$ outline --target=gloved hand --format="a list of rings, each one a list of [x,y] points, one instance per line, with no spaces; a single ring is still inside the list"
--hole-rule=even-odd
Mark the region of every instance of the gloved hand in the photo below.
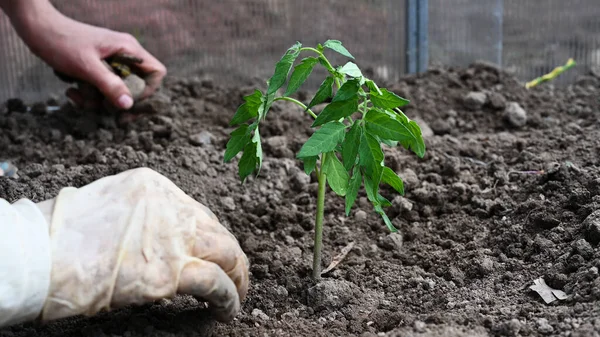
[[[188,196],[172,182],[155,171],[145,168],[140,168],[103,178],[81,188],[63,188],[56,198],[36,204],[50,225],[52,268],[49,292],[41,314],[41,321],[47,321],[81,314],[92,315],[103,309],[116,308],[131,304],[140,304],[162,298],[169,298],[177,293],[190,294],[209,303],[219,321],[231,321],[239,311],[248,289],[248,260],[233,235],[223,226],[209,209]]]

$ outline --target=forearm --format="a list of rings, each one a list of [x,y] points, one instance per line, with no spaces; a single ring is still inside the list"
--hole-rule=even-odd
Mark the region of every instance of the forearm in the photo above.
[[[42,31],[52,28],[52,22],[56,21],[56,17],[63,15],[47,0],[0,0],[0,7],[9,18],[17,34],[23,39],[25,43],[34,48],[30,43],[34,37]],[[32,50],[35,54],[37,50]]]
[[[51,264],[50,242],[48,225],[43,212],[31,201],[23,199],[11,204],[0,198],[0,252],[0,328],[11,325],[36,319],[39,315],[44,305],[50,284]]]

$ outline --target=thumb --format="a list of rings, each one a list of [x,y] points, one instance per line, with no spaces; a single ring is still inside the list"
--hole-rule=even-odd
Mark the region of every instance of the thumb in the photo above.
[[[102,61],[98,59],[91,66],[87,71],[87,77],[86,81],[96,87],[106,98],[113,105],[121,109],[127,109],[131,108],[134,102],[130,91],[122,79],[111,71],[107,67]]]

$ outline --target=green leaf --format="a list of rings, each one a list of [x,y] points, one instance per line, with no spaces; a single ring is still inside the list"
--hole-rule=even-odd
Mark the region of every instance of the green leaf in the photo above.
[[[330,49],[335,51],[342,55],[352,59],[354,59],[354,56],[350,54],[350,52],[343,46],[341,41],[335,40],[327,40],[324,44],[323,46]]]
[[[334,152],[330,152],[326,154],[325,162],[322,167],[326,176],[326,179],[330,187],[337,195],[341,196],[345,196],[347,192],[348,186],[349,174],[344,168],[342,164]]]
[[[311,127],[322,125],[331,121],[335,121],[349,116],[356,112],[358,108],[358,97],[356,96],[348,100],[342,101],[338,101],[328,104],[318,116],[313,123]]]
[[[387,199],[380,194],[378,194],[377,197],[378,203],[383,207],[387,207],[392,206],[392,203]]]
[[[340,88],[332,100],[332,102],[345,101],[357,97],[358,90],[360,89],[360,79],[353,79],[345,82]]]
[[[378,93],[372,92],[370,94],[371,101],[374,106],[384,109],[392,109],[403,106],[409,103],[409,101],[386,89],[384,88],[380,89],[382,93],[380,96]]]
[[[402,141],[400,142],[405,148],[414,152],[419,158],[423,158],[425,154],[426,148],[419,125],[414,121],[410,120],[406,125],[411,132],[415,135],[415,139],[412,141]]]
[[[302,158],[302,159],[304,166],[304,170],[307,175],[309,175],[314,171],[316,167],[316,163],[318,158],[318,156],[310,156],[312,157],[308,157]]]
[[[387,139],[380,139],[381,142],[386,145],[393,148],[394,146],[395,148],[398,144],[398,141],[394,141]]]
[[[377,95],[383,95],[383,94],[375,82],[369,79],[370,80],[366,80],[366,84],[370,91],[370,93],[375,92],[376,92]]]
[[[313,57],[309,57],[302,60],[302,62],[295,67],[290,78],[287,89],[284,96],[288,96],[296,92],[311,74],[315,65],[318,63],[318,59]]]
[[[362,182],[362,176],[359,168],[355,167],[351,178],[348,185],[348,189],[345,198],[345,209],[346,215],[350,215],[350,211],[356,200],[358,195],[358,192]]]
[[[403,141],[407,141],[411,143],[416,141],[417,137],[409,127],[401,122],[388,112],[375,109],[371,109],[364,117],[366,129],[371,133],[383,139],[402,142]]]
[[[333,87],[334,79],[332,76],[328,76],[322,83],[317,91],[315,95],[307,107],[309,109],[318,104],[319,104],[332,97],[333,93]]]
[[[374,184],[371,178],[364,172],[363,176],[365,188],[365,190],[367,194],[367,199],[373,203],[373,204],[377,204],[379,202],[377,198],[376,197],[376,193],[378,190],[378,184]]]
[[[245,146],[243,154],[238,164],[239,170],[238,174],[242,182],[243,183],[247,177],[255,171],[257,163],[257,143],[251,142]]]
[[[294,62],[300,53],[301,43],[296,42],[293,46],[289,48],[279,61],[277,62],[273,76],[269,80],[269,84],[267,92],[267,96],[268,95],[275,93],[278,89],[282,87],[286,80],[288,76]]]
[[[376,194],[382,176],[384,164],[384,155],[379,142],[371,135],[363,130],[363,131],[359,148],[359,164],[364,170],[366,176],[365,179],[365,188],[367,189],[367,193],[371,192],[373,199]],[[371,181],[372,185],[371,188],[367,187],[367,180]]]
[[[265,119],[268,112],[274,101],[275,96],[275,93],[274,93],[261,97],[261,104],[258,110],[258,117],[259,121]]]
[[[360,141],[361,139],[362,129],[359,123],[355,122],[347,133],[343,143],[341,152],[344,166],[347,171],[349,171],[355,163],[358,152]]]
[[[338,121],[325,124],[320,128],[316,130],[302,147],[298,153],[296,158],[303,158],[315,156],[334,150],[338,143],[342,142],[344,138],[346,126]]]
[[[261,99],[262,95],[261,91],[255,90],[253,94],[244,97],[245,103],[239,106],[229,125],[237,125],[245,122],[252,118],[257,117],[259,109],[262,103]]]
[[[358,78],[362,77],[362,73],[358,67],[357,65],[352,62],[348,62],[338,70],[340,73],[345,74],[351,77]]]
[[[399,194],[404,195],[404,185],[402,180],[393,170],[388,167],[384,167],[382,177],[382,182],[383,182],[389,185],[396,190]]]
[[[242,125],[239,127],[230,134],[231,138],[226,145],[226,150],[224,156],[224,162],[228,162],[236,156],[246,145],[250,140],[250,131],[248,125]]]
[[[326,68],[329,73],[334,74],[335,72],[335,70],[323,55],[318,57],[319,62],[322,66]]]
[[[393,233],[397,233],[398,231],[393,225],[390,220],[389,218],[384,211],[381,205],[378,204],[374,206],[376,212],[383,218],[384,222],[389,230]]]
[[[255,131],[253,138],[252,136],[252,141],[256,146],[256,160],[258,171],[259,173],[262,166],[263,154],[261,142],[261,140],[258,127],[257,127]]]

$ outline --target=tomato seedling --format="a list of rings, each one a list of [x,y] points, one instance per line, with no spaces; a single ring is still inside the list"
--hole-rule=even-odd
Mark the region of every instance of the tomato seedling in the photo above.
[[[299,42],[290,47],[276,64],[274,73],[267,83],[266,91],[255,90],[252,94],[244,97],[244,103],[240,105],[230,122],[230,126],[239,126],[230,134],[223,160],[229,163],[238,153],[243,152],[238,164],[238,173],[242,183],[254,172],[259,173],[263,158],[259,126],[265,119],[273,102],[281,100],[293,102],[315,119],[311,126],[316,129],[296,155],[303,163],[305,174],[315,173],[318,180],[318,187],[313,266],[313,280],[318,281],[321,275],[321,258],[325,195],[327,184],[337,195],[345,198],[345,212],[348,216],[358,196],[359,189],[364,186],[367,197],[390,231],[397,232],[383,208],[392,204],[380,194],[380,184],[387,184],[403,196],[404,192],[404,182],[394,171],[385,165],[382,144],[393,147],[399,144],[422,158],[425,153],[425,146],[419,125],[399,109],[409,101],[384,88],[380,88],[373,80],[365,77],[357,65],[351,61],[334,68],[323,52],[328,49],[354,60],[353,55],[337,40],[329,40],[315,48],[305,47]],[[312,99],[307,105],[291,97],[307,79],[317,65],[324,66],[328,73]],[[320,103],[327,103],[318,116],[310,109]],[[294,63],[303,51],[313,55],[303,58],[294,68]],[[288,82],[283,96],[277,93]]]

